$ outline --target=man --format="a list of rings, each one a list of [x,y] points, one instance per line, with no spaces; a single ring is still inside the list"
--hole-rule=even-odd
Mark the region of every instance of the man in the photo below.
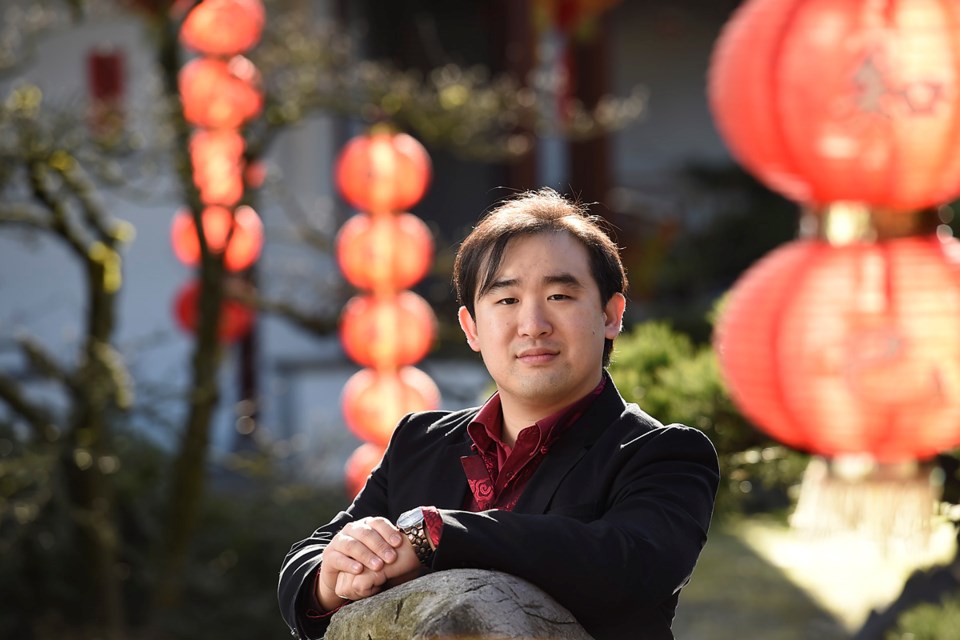
[[[351,506],[308,538],[292,546],[281,570],[278,594],[284,619],[300,638],[322,637],[332,611],[429,571],[462,568],[491,569],[513,574],[538,586],[571,611],[586,630],[597,638],[672,639],[671,625],[681,587],[688,581],[706,537],[719,478],[716,453],[703,433],[681,425],[664,426],[634,405],[626,405],[605,370],[623,319],[627,281],[617,248],[584,209],[546,188],[508,200],[489,213],[461,244],[454,267],[454,283],[460,303],[459,320],[469,346],[480,354],[498,390],[481,408],[407,415],[399,424],[383,459]]]

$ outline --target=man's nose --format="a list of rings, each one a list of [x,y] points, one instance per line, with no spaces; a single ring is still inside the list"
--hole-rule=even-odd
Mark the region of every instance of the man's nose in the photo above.
[[[518,319],[518,333],[523,336],[537,337],[548,334],[552,328],[547,313],[542,304],[534,302],[522,303],[520,310],[520,316]]]

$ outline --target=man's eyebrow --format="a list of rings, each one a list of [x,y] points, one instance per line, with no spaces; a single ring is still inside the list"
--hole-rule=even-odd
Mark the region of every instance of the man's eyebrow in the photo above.
[[[487,295],[497,290],[519,285],[519,279],[516,278],[502,279],[495,280],[488,285],[482,293],[481,295]]]
[[[578,278],[571,274],[563,272],[563,273],[548,275],[543,278],[544,284],[561,284],[580,288],[584,287]]]
[[[563,285],[576,288],[583,288],[583,285],[577,277],[567,272],[555,273],[543,277],[542,282],[546,285]],[[503,278],[494,281],[485,289],[481,295],[487,295],[503,289],[520,285],[520,278]]]

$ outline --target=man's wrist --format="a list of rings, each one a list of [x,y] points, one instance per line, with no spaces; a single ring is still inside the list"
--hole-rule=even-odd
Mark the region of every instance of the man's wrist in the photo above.
[[[432,563],[435,547],[427,530],[426,517],[426,508],[416,507],[403,513],[398,519],[396,525],[409,540],[420,564],[425,567],[429,567]]]
[[[341,597],[331,590],[327,589],[322,580],[322,570],[317,568],[313,592],[313,598],[316,604],[323,614],[329,615],[335,612],[350,600]]]

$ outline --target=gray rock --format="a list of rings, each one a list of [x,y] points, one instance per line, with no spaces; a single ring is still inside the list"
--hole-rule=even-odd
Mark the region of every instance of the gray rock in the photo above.
[[[460,640],[502,640],[511,639],[590,640],[589,636],[569,612],[541,590],[525,581],[504,573],[471,569],[458,569],[432,573],[385,591],[375,596],[349,604],[333,616],[324,640],[379,640],[456,638]]]

